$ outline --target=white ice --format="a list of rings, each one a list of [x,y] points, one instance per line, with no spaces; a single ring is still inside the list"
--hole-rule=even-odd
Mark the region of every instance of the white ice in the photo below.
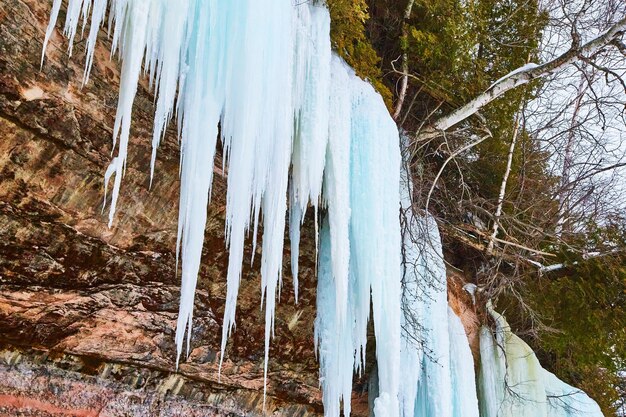
[[[510,327],[502,315],[495,312],[489,303],[488,308],[496,326],[494,335],[488,327],[481,328],[480,339],[481,363],[478,382],[482,417],[515,417],[519,416],[542,417],[602,417],[603,415],[597,404],[583,392],[561,381],[551,373],[542,368],[536,356],[529,346],[517,336],[512,333]]]
[[[431,216],[416,213],[412,201],[413,184],[408,173],[408,168],[403,165],[401,187],[403,258],[402,332],[401,363],[402,374],[400,395],[401,415],[405,417],[479,417],[475,382],[474,363],[466,333],[460,320],[447,304],[447,276],[437,224]]]
[[[381,98],[370,85],[356,77],[353,71],[338,57],[333,57],[331,67],[331,89],[329,137],[324,185],[324,202],[328,209],[320,237],[316,338],[320,361],[320,374],[326,416],[339,416],[342,400],[344,415],[349,415],[353,373],[363,370],[367,337],[367,327],[371,306],[373,311],[379,386],[378,410],[389,416],[399,416],[398,398],[400,371],[400,232],[398,217],[400,158],[398,132]]]
[[[466,333],[460,318],[459,318],[450,307],[448,313],[448,323],[450,342],[450,368],[452,387],[452,405],[454,417],[479,417],[479,411],[476,387],[473,356],[471,351]]]

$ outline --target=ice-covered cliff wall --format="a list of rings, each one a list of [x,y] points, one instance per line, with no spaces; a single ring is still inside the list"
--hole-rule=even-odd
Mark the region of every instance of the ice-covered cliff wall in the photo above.
[[[221,144],[223,169],[227,172],[226,241],[230,252],[220,361],[234,326],[245,239],[261,237],[262,301],[265,305],[265,371],[266,375],[277,293],[282,285],[283,251],[287,210],[293,260],[297,260],[299,228],[308,207],[325,210],[321,224],[316,340],[319,349],[320,377],[327,416],[349,415],[353,373],[363,369],[371,305],[376,339],[377,389],[374,411],[377,416],[474,416],[478,414],[473,365],[467,339],[458,318],[447,308],[445,268],[435,221],[411,215],[407,227],[416,230],[417,241],[401,235],[399,208],[410,209],[410,190],[400,188],[401,162],[398,131],[378,94],[330,51],[329,14],[323,5],[287,0],[69,0],[64,30],[71,40],[91,22],[87,37],[87,62],[84,76],[87,83],[99,28],[105,24],[111,34],[114,53],[119,53],[122,63],[120,94],[113,136],[118,151],[105,174],[105,185],[113,180],[109,217],[113,220],[128,154],[133,102],[140,77],[145,72],[157,98],[151,164],[166,126],[176,118],[181,145],[181,182],[177,249],[182,269],[181,299],[176,338],[179,357],[189,347],[193,307],[217,147]],[[55,0],[45,42],[50,38],[62,1]],[[416,297],[402,305],[407,289],[424,292],[425,297]],[[411,318],[417,318],[420,326],[404,331]],[[292,274],[297,289],[297,262],[293,262]]]

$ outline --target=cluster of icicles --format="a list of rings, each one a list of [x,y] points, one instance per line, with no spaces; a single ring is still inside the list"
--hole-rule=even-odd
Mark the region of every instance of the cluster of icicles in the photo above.
[[[282,283],[283,245],[288,212],[293,276],[297,302],[297,265],[300,228],[307,207],[326,209],[319,234],[317,313],[315,332],[326,416],[349,415],[353,374],[363,369],[371,302],[376,340],[377,382],[373,411],[376,416],[479,416],[472,354],[462,324],[446,304],[446,278],[437,229],[432,220],[408,215],[411,238],[400,234],[399,207],[410,208],[410,183],[402,179],[399,134],[380,96],[331,51],[328,12],[324,5],[286,0],[68,0],[64,29],[71,47],[78,30],[87,31],[84,83],[88,81],[99,29],[106,25],[113,44],[112,54],[118,53],[122,64],[119,99],[113,137],[118,152],[106,172],[105,185],[113,179],[109,219],[112,223],[126,164],[133,103],[140,78],[145,71],[156,96],[151,172],[153,176],[157,148],[168,124],[176,118],[181,146],[181,182],[177,252],[182,268],[182,287],[176,339],[179,358],[185,344],[189,352],[195,289],[199,270],[218,136],[223,144],[223,164],[227,174],[226,235],[230,253],[220,361],[234,323],[245,242],[250,233],[256,247],[257,230],[262,230],[262,299],[265,303],[265,378],[267,374],[269,344],[273,329],[276,295]],[[54,31],[62,0],[54,0],[43,49]],[[416,245],[414,238],[418,233],[428,245]],[[419,348],[413,340],[421,340],[427,348]],[[496,353],[493,366],[502,369]],[[411,325],[417,318],[419,329]]]

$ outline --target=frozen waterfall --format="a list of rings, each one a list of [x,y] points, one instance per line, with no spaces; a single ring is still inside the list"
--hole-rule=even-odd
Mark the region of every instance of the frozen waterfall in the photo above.
[[[438,228],[433,218],[417,215],[412,208],[412,182],[404,166],[402,172],[401,191],[402,221],[405,226],[402,230],[403,249],[402,324],[401,365],[403,372],[400,396],[402,417],[433,417],[438,416],[461,417],[478,417],[478,411],[473,360],[467,336],[460,320],[447,304],[447,276]]]
[[[220,361],[235,322],[245,240],[262,233],[261,288],[265,311],[265,374],[267,378],[269,344],[273,332],[276,295],[282,285],[283,255],[287,211],[293,260],[297,260],[301,223],[309,206],[320,217],[317,310],[315,335],[326,416],[349,415],[353,375],[364,371],[368,321],[372,309],[376,346],[378,395],[373,406],[376,416],[478,417],[474,362],[461,321],[447,306],[446,273],[438,230],[433,218],[416,216],[411,209],[410,182],[402,177],[399,133],[380,96],[331,51],[329,11],[321,3],[286,0],[68,0],[64,28],[72,52],[73,41],[90,22],[86,43],[87,55],[83,82],[88,82],[99,30],[104,26],[112,40],[112,54],[118,54],[121,61],[120,92],[112,139],[117,152],[105,174],[105,197],[112,179],[109,220],[112,225],[128,154],[132,109],[140,78],[146,74],[156,98],[151,171],[153,176],[157,149],[169,123],[176,120],[180,141],[181,185],[176,253],[182,269],[181,296],[176,336],[178,357],[190,347],[194,300],[219,137],[223,150],[223,169],[227,172],[226,235],[229,256]],[[496,347],[487,345],[491,336],[486,329],[481,337],[481,416],[495,417],[504,398],[504,379],[536,372],[540,384],[527,392],[544,412],[526,415],[570,416],[553,410],[546,398],[563,398],[569,389],[533,362],[523,366],[505,362]],[[44,48],[52,36],[63,0],[53,0],[50,24],[45,35]],[[514,354],[525,350],[524,345],[507,332],[505,350]],[[570,396],[595,413],[591,401],[578,394]],[[408,233],[401,234],[399,208],[404,212]],[[297,296],[297,262],[292,262],[292,273]]]
[[[485,327],[480,330],[480,341],[481,363],[478,384],[481,400],[481,417],[515,417],[519,416],[540,417],[602,417],[603,415],[598,405],[583,392],[561,381],[551,373],[543,369],[531,348],[517,336],[512,333],[510,327],[503,316],[495,312],[489,302],[487,308],[496,325],[495,334]]]

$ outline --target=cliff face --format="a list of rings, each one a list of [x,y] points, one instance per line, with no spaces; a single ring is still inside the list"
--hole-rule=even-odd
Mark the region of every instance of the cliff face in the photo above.
[[[50,4],[35,0],[0,0],[0,415],[186,415],[254,415],[262,412],[263,362],[263,314],[260,308],[260,281],[257,255],[254,265],[244,270],[237,314],[237,329],[231,338],[220,380],[217,365],[225,291],[225,268],[227,260],[223,229],[225,182],[218,162],[195,307],[195,316],[190,355],[175,372],[174,334],[180,286],[175,271],[175,248],[178,196],[178,149],[175,132],[169,132],[158,154],[155,181],[149,190],[149,169],[153,98],[145,85],[141,87],[136,101],[129,159],[114,225],[109,229],[103,207],[103,174],[109,162],[119,76],[117,61],[109,60],[106,42],[100,44],[89,84],[81,88],[85,44],[78,41],[72,58],[67,58],[68,43],[57,28],[48,47],[46,62],[40,71],[41,50]],[[307,235],[302,241],[300,302],[295,306],[287,267],[276,322],[276,335],[271,344],[267,411],[288,415],[315,415],[321,411],[317,364],[313,350],[313,320],[315,316],[314,241]],[[250,246],[245,253],[250,265]]]

